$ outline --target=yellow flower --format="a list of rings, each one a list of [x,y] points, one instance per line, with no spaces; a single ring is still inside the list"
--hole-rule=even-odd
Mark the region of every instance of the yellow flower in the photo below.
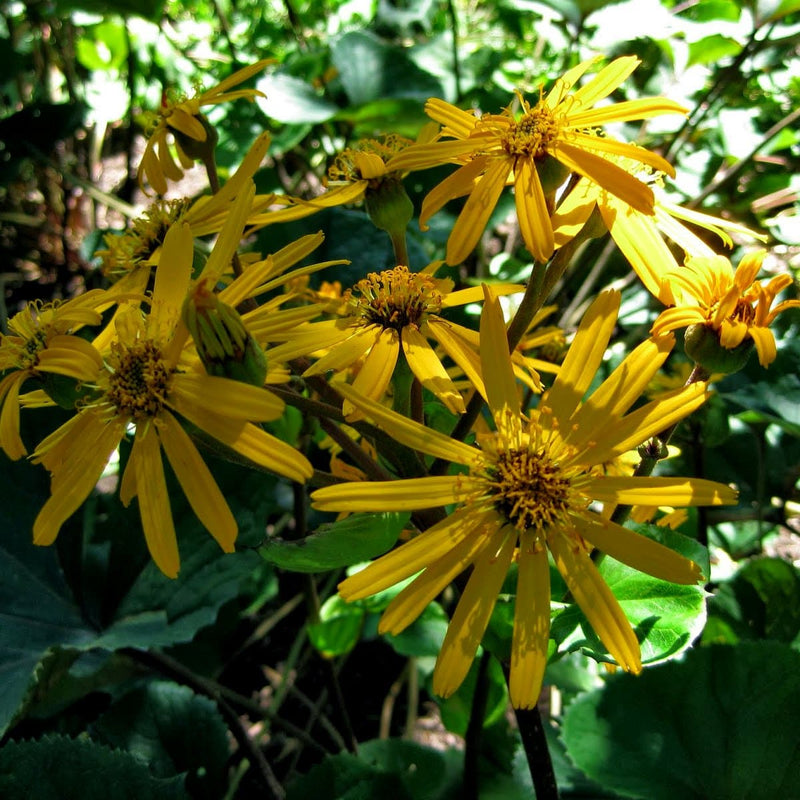
[[[144,191],[145,178],[159,195],[167,192],[167,179],[178,182],[183,176],[183,170],[191,168],[197,156],[197,148],[212,147],[215,133],[200,110],[204,107],[216,105],[240,98],[252,100],[264,94],[255,89],[229,90],[257,74],[267,65],[272,63],[272,59],[263,59],[236,72],[210,89],[196,93],[193,97],[175,101],[164,98],[163,103],[149,127],[147,144],[138,171],[138,181]],[[173,137],[181,167],[176,163],[169,148],[168,133]]]
[[[509,692],[514,706],[528,708],[536,704],[546,663],[550,614],[548,550],[577,603],[614,658],[625,669],[637,673],[641,668],[640,646],[628,620],[589,556],[592,547],[660,579],[692,585],[702,577],[697,565],[665,547],[608,520],[595,510],[595,504],[712,505],[735,502],[736,494],[726,486],[701,479],[669,477],[612,477],[595,474],[595,467],[618,456],[695,410],[705,399],[706,385],[696,383],[629,411],[673,346],[672,336],[646,340],[582,403],[600,365],[616,322],[620,294],[603,292],[588,310],[552,387],[543,395],[537,411],[529,418],[521,413],[498,301],[487,289],[481,323],[481,363],[496,431],[478,437],[479,449],[454,440],[390,412],[347,387],[342,391],[363,409],[369,420],[409,447],[468,467],[464,474],[326,487],[312,493],[313,507],[323,511],[412,510],[456,505],[445,519],[339,584],[340,594],[349,601],[365,598],[419,573],[392,601],[381,618],[379,631],[396,633],[408,626],[455,577],[472,565],[473,569],[451,621],[434,671],[433,686],[437,694],[448,696],[457,689],[469,669],[509,567],[516,559],[518,574]]]
[[[552,217],[556,248],[561,246],[575,236],[587,221],[596,206],[606,228],[649,292],[666,305],[674,304],[672,285],[664,276],[678,269],[679,265],[664,239],[665,236],[679,246],[687,256],[714,257],[714,251],[684,223],[689,223],[715,234],[728,248],[734,245],[729,233],[764,241],[765,237],[737,223],[683,207],[668,200],[663,189],[663,176],[642,169],[640,165],[628,159],[616,159],[619,166],[637,175],[654,190],[654,205],[652,214],[643,213],[601,186],[587,179],[581,179],[560,205]]]
[[[108,303],[107,292],[97,289],[64,302],[32,303],[12,317],[8,324],[11,332],[7,335],[0,335],[0,372],[10,371],[0,381],[0,448],[14,461],[28,453],[19,435],[20,413],[19,392],[22,385],[29,378],[47,379],[47,376],[63,376],[75,382],[93,382],[103,366],[100,355],[90,342],[72,333],[85,325],[100,325],[101,317],[98,307]]]
[[[721,256],[688,258],[685,266],[665,275],[664,280],[670,284],[676,305],[660,313],[651,330],[655,335],[698,324],[713,333],[722,348],[732,350],[750,339],[754,343],[761,365],[766,367],[774,361],[777,351],[774,335],[769,327],[778,315],[787,309],[800,307],[800,301],[793,299],[784,301],[772,308],[777,295],[793,283],[792,277],[786,273],[777,275],[764,284],[756,278],[766,252],[762,250],[744,256],[735,271],[727,258]]]
[[[327,208],[360,202],[372,193],[378,192],[385,183],[400,182],[403,173],[387,170],[386,163],[415,142],[393,133],[379,139],[364,139],[345,149],[336,157],[328,172],[328,190],[313,199],[281,198],[283,202],[290,203],[289,207],[267,212],[253,217],[250,221],[254,226],[253,230],[272,224],[300,219]],[[436,133],[432,127],[425,126],[417,139],[417,143],[430,141]]]
[[[292,333],[286,343],[273,349],[269,355],[279,360],[288,360],[323,350],[328,351],[304,372],[305,377],[333,370],[340,374],[365,357],[352,385],[359,393],[378,401],[388,388],[401,350],[413,374],[454,413],[463,413],[465,409],[463,398],[427,339],[433,338],[484,393],[477,356],[472,345],[472,331],[441,318],[440,313],[444,309],[479,301],[483,295],[480,286],[451,292],[452,281],[434,278],[435,269],[441,264],[435,263],[417,274],[402,265],[377,273],[371,273],[346,293],[338,318],[309,324]],[[345,416],[353,420],[361,414],[347,398],[343,407]],[[497,290],[507,294],[522,291],[521,286],[507,285]]]
[[[169,577],[177,576],[180,561],[161,455],[162,448],[196,516],[226,552],[233,551],[238,527],[225,499],[184,427],[184,421],[249,461],[301,483],[313,474],[309,462],[293,448],[251,423],[277,419],[283,411],[284,403],[267,390],[221,377],[213,377],[181,361],[189,334],[179,314],[190,287],[194,244],[188,224],[173,224],[165,238],[150,309],[146,317],[138,308],[130,307],[115,317],[115,334],[107,354],[107,367],[97,380],[97,397],[83,406],[78,414],[41,442],[32,457],[52,472],[51,495],[34,522],[34,544],[51,545],[65,520],[80,506],[92,490],[110,456],[131,426],[135,427],[131,455],[121,481],[120,496],[126,506],[137,496],[146,543],[157,566]],[[238,203],[210,256],[201,280],[219,273],[228,264],[240,236],[247,207],[252,198],[252,189]]]
[[[437,98],[428,100],[426,113],[445,127],[441,134],[449,139],[410,147],[387,163],[388,170],[422,169],[449,162],[462,163],[460,168],[427,194],[419,221],[424,228],[426,220],[451,199],[469,195],[448,240],[447,263],[460,263],[476,245],[506,183],[514,183],[518,223],[526,246],[537,261],[546,262],[556,247],[551,222],[552,194],[570,171],[598,183],[644,213],[652,213],[653,191],[613,161],[620,155],[673,175],[674,171],[663,158],[632,144],[620,142],[602,133],[601,125],[651,117],[666,113],[686,113],[686,109],[666,98],[647,98],[592,108],[595,104],[616,90],[641,62],[635,57],[622,57],[610,63],[581,88],[571,92],[572,87],[596,61],[588,60],[570,70],[533,105],[519,94],[522,116],[516,118],[510,106],[501,113],[477,117]],[[543,183],[542,172],[550,175]]]

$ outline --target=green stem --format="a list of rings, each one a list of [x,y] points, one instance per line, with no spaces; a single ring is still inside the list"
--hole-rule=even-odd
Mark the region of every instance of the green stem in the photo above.
[[[389,232],[389,235],[392,243],[396,265],[405,266],[409,267],[409,259],[406,238],[406,230],[404,226],[402,230]]]

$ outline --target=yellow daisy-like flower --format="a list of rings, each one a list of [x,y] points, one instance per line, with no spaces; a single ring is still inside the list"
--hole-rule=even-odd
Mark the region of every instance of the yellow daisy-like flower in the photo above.
[[[603,517],[594,504],[712,505],[736,502],[736,493],[724,485],[701,479],[666,477],[611,477],[595,474],[595,467],[616,457],[694,411],[705,399],[706,385],[696,383],[629,411],[673,346],[673,337],[652,338],[636,348],[584,402],[616,323],[619,293],[603,292],[586,313],[553,386],[543,395],[537,411],[529,418],[521,413],[498,300],[487,290],[481,322],[481,363],[496,431],[478,437],[479,448],[458,442],[393,413],[345,388],[346,395],[363,409],[368,419],[409,447],[468,467],[465,474],[326,487],[312,493],[313,507],[325,511],[401,511],[456,505],[445,519],[339,584],[340,594],[349,601],[365,598],[419,573],[392,601],[381,618],[379,631],[396,633],[407,627],[452,580],[469,567],[473,569],[448,628],[434,672],[433,689],[445,697],[456,691],[469,669],[509,567],[517,561],[518,576],[510,673],[510,696],[515,707],[530,708],[537,702],[547,658],[550,612],[548,550],[574,598],[614,658],[627,671],[641,670],[640,644],[619,605],[590,558],[592,547],[660,579],[692,585],[702,577],[697,565],[665,547]]]
[[[588,220],[593,210],[597,208],[605,226],[649,292],[667,306],[675,303],[671,282],[664,277],[680,267],[664,237],[679,245],[686,256],[712,258],[715,252],[684,223],[693,225],[715,234],[729,248],[734,245],[729,233],[763,241],[767,238],[740,224],[680,206],[668,200],[663,189],[663,176],[642,169],[641,165],[626,159],[617,159],[619,166],[638,176],[654,190],[653,213],[645,214],[589,179],[581,179],[560,205],[552,217],[556,247],[560,247],[575,236]]]
[[[286,343],[273,349],[269,355],[279,360],[288,360],[320,351],[328,351],[303,373],[307,376],[333,371],[342,373],[364,357],[352,386],[360,393],[378,401],[388,389],[401,349],[411,370],[423,386],[429,389],[454,413],[464,413],[465,406],[461,395],[427,339],[433,338],[485,394],[477,356],[472,345],[472,332],[441,317],[440,312],[445,309],[478,301],[483,298],[480,286],[451,292],[452,281],[434,278],[434,271],[441,263],[435,263],[417,274],[402,265],[377,273],[371,273],[345,294],[338,318],[309,324],[297,329]],[[361,414],[347,398],[343,407],[345,416],[353,420]],[[505,294],[523,291],[522,286],[506,285],[496,290]]]
[[[652,332],[656,335],[693,325],[700,325],[714,334],[721,347],[731,351],[750,339],[754,343],[761,365],[767,367],[776,358],[777,350],[774,335],[769,327],[779,314],[791,308],[800,307],[800,301],[795,299],[786,300],[773,307],[773,303],[780,292],[793,284],[790,274],[777,274],[765,284],[756,279],[766,252],[762,250],[744,256],[735,271],[727,258],[721,256],[688,258],[685,266],[665,275],[664,280],[670,284],[676,305],[662,312],[653,325]]]
[[[252,100],[259,96],[264,97],[263,93],[255,89],[232,89],[260,72],[273,59],[264,59],[237,71],[212,88],[196,93],[193,97],[174,101],[164,98],[163,105],[155,115],[148,129],[148,139],[137,176],[140,185],[144,191],[145,178],[159,195],[167,192],[167,179],[174,181],[182,179],[185,170],[193,166],[197,155],[196,151],[206,145],[211,146],[214,133],[201,111],[202,108],[241,98]],[[174,140],[180,164],[179,168],[170,150],[169,141],[170,134]]]
[[[385,164],[399,153],[415,143],[411,140],[396,134],[389,134],[380,139],[364,139],[345,149],[336,157],[328,172],[328,190],[317,197],[310,199],[289,198],[289,207],[271,211],[254,216],[250,221],[254,225],[253,230],[272,224],[300,219],[327,208],[361,202],[369,193],[378,191],[385,182],[401,181],[402,173],[388,170]],[[425,126],[417,139],[417,143],[430,141],[435,135],[433,128]]]
[[[145,538],[152,557],[164,574],[175,578],[179,569],[179,555],[161,456],[162,448],[195,514],[225,552],[233,552],[238,526],[221,492],[183,425],[182,419],[254,464],[301,483],[312,475],[312,467],[300,452],[252,423],[277,419],[285,409],[282,401],[267,390],[183,366],[181,359],[189,335],[180,313],[191,283],[193,241],[188,224],[174,224],[166,235],[149,313],[145,316],[138,308],[129,308],[115,318],[115,335],[106,358],[108,367],[97,379],[97,396],[37,447],[32,460],[43,464],[52,474],[51,495],[34,522],[34,544],[50,545],[65,521],[90,494],[109,458],[131,426],[135,426],[132,451],[121,482],[120,497],[126,505],[137,496]],[[238,221],[225,226],[205,268],[213,275],[229,262],[243,224],[240,213]]]
[[[478,117],[435,97],[425,104],[428,115],[443,125],[442,136],[448,139],[408,148],[387,163],[387,170],[422,169],[449,162],[462,163],[460,168],[427,194],[419,220],[423,228],[427,219],[453,198],[469,195],[448,240],[447,263],[460,263],[476,245],[506,183],[514,184],[517,214],[525,245],[537,261],[547,262],[556,247],[550,218],[553,192],[570,171],[582,175],[619,196],[644,213],[652,213],[653,191],[613,161],[621,155],[672,175],[674,171],[664,159],[640,147],[602,135],[600,125],[642,119],[668,113],[685,113],[687,109],[666,98],[647,98],[592,108],[619,87],[641,62],[635,57],[622,57],[611,62],[580,89],[570,91],[597,59],[587,60],[564,74],[551,91],[532,104],[519,95],[523,115],[516,117],[510,106],[499,114],[488,114]],[[546,169],[554,179],[543,185],[542,174]]]
[[[72,333],[85,325],[99,325],[102,319],[98,307],[108,304],[107,292],[97,289],[64,302],[32,303],[9,320],[9,335],[0,335],[0,372],[9,372],[0,381],[0,447],[11,460],[17,460],[28,453],[20,437],[20,413],[19,392],[22,385],[29,378],[45,379],[49,376],[64,376],[76,382],[93,382],[102,368],[102,359],[90,342]]]

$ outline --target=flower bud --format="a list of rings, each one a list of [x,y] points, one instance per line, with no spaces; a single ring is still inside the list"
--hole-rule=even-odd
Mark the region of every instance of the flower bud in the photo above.
[[[684,335],[684,346],[686,354],[698,364],[711,372],[717,372],[727,374],[736,372],[744,367],[754,347],[754,342],[751,338],[747,338],[734,348],[728,349],[721,344],[718,331],[713,328],[702,323],[698,323],[688,326]]]
[[[183,319],[194,340],[198,354],[209,375],[227,378],[256,386],[263,386],[267,372],[267,360],[263,349],[247,330],[242,319],[236,310],[219,299],[217,295],[201,283],[187,299],[183,309]]]
[[[403,234],[414,213],[413,205],[406,192],[401,178],[393,175],[386,175],[377,182],[375,187],[370,186],[365,192],[365,208],[374,225],[390,234]]]

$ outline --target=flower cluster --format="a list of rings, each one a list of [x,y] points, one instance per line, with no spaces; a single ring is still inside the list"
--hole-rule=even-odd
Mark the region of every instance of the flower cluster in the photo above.
[[[239,526],[199,447],[211,443],[217,454],[301,484],[313,482],[310,504],[321,513],[413,512],[408,540],[340,582],[339,594],[357,602],[408,581],[385,608],[378,631],[400,633],[452,584],[460,592],[433,674],[433,690],[446,697],[458,689],[470,668],[502,590],[515,595],[508,692],[516,708],[535,706],[549,656],[552,600],[576,602],[614,661],[627,671],[640,672],[642,659],[636,633],[594,562],[602,553],[661,580],[693,585],[704,577],[698,564],[624,525],[624,510],[636,506],[637,520],[667,508],[669,524],[680,524],[685,508],[736,503],[735,489],[699,477],[651,476],[675,427],[707,401],[709,374],[739,368],[753,347],[765,368],[777,357],[773,320],[800,302],[777,297],[793,284],[787,273],[758,281],[765,251],[745,254],[736,270],[689,226],[705,228],[730,245],[730,235],[758,237],[745,227],[670,203],[662,186],[674,167],[653,151],[613,136],[604,126],[686,111],[664,97],[603,103],[638,67],[638,58],[622,56],[597,69],[597,59],[581,62],[531,100],[519,92],[499,112],[466,110],[434,97],[424,107],[432,121],[414,141],[394,135],[358,142],[335,158],[327,190],[315,199],[256,194],[254,178],[271,144],[267,132],[258,137],[235,172],[221,185],[214,164],[215,131],[202,108],[261,94],[242,85],[271,63],[261,60],[191,98],[166,103],[153,119],[138,175],[162,196],[197,159],[206,168],[211,192],[194,199],[156,200],[120,236],[107,236],[99,256],[107,286],[56,304],[32,304],[12,317],[0,345],[0,446],[10,459],[29,458],[49,471],[52,491],[32,526],[34,544],[51,545],[67,519],[85,503],[118,447],[131,448],[119,481],[119,499],[126,506],[137,498],[142,531],[153,559],[165,576],[178,576],[180,559],[165,470],[168,464],[197,518],[226,553],[234,550]],[[619,291],[599,292],[573,331],[539,325],[556,309],[544,305],[582,241],[609,233],[647,289],[664,306],[647,337],[609,372],[605,356],[618,330]],[[323,241],[322,233],[305,235],[270,253],[248,251],[251,232],[360,202],[375,226],[389,235],[393,257],[362,275],[342,274],[343,259],[306,263]],[[517,228],[533,263],[521,282],[476,278],[469,263],[503,192],[513,186]],[[430,190],[420,206],[420,227],[452,200],[463,200],[442,260],[412,265],[405,234],[415,209],[403,183],[413,171],[451,166],[454,170]],[[685,384],[642,400],[685,328],[686,353],[696,365]],[[56,403],[71,414],[66,422],[32,446],[23,440],[20,411]],[[261,424],[281,418],[288,402],[303,411],[310,434],[303,443],[271,434]],[[568,588],[567,598],[551,596],[551,566]],[[330,473],[314,468],[327,448],[332,452]]]

